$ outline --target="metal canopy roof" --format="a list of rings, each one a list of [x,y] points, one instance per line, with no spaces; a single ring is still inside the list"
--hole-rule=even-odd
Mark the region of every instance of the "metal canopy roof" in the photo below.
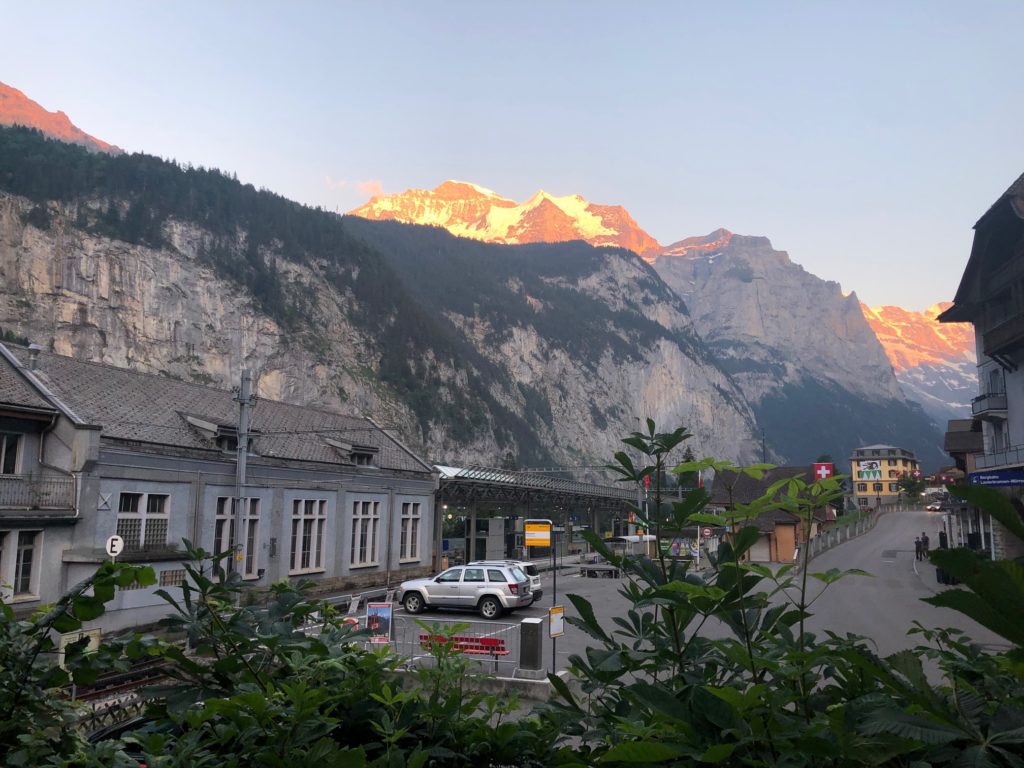
[[[439,465],[435,467],[439,474],[438,498],[447,503],[486,504],[512,504],[585,506],[592,509],[622,510],[628,502],[636,500],[636,488],[628,485],[606,485],[570,480],[543,473],[479,467],[462,468]]]

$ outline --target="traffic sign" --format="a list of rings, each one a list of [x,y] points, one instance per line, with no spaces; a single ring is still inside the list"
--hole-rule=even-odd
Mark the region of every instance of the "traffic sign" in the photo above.
[[[704,538],[710,538],[713,533],[712,529],[709,527],[705,527],[701,529],[701,536]]]
[[[106,540],[106,553],[112,558],[114,558],[122,552],[124,548],[124,542],[123,538],[117,535],[113,535]]]

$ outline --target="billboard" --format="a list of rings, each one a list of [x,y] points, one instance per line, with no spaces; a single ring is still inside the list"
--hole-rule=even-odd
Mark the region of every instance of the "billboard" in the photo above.
[[[862,480],[882,480],[881,463],[877,460],[864,460],[858,462],[858,475],[857,479]]]

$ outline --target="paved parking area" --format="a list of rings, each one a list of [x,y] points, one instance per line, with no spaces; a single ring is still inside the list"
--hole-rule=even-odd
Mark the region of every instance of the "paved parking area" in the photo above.
[[[541,572],[543,597],[529,607],[518,609],[493,621],[497,623],[519,622],[525,618],[546,618],[553,604],[564,606],[566,617],[578,615],[568,597],[568,593],[578,594],[591,602],[599,619],[606,622],[609,632],[614,628],[611,617],[624,614],[628,608],[628,601],[617,592],[625,582],[620,578],[584,578],[579,575],[579,566],[570,566],[562,570],[557,577],[557,596],[553,602],[553,592],[554,580],[551,572]],[[582,654],[587,646],[593,644],[592,638],[566,622],[564,636],[560,637],[555,644],[556,670],[568,669],[568,659],[571,654]],[[417,617],[428,622],[432,620],[486,622],[476,612],[453,610],[435,610]],[[551,640],[545,640],[545,659],[551,659]],[[396,605],[396,615],[406,615],[404,609]]]

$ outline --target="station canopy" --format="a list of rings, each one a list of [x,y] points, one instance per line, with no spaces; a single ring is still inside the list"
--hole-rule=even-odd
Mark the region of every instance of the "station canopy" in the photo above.
[[[536,510],[557,507],[582,510],[619,512],[626,509],[627,504],[637,500],[636,486],[629,484],[600,484],[573,480],[558,476],[557,472],[522,471],[479,467],[457,467],[434,465],[439,477],[437,500],[439,504],[481,508],[515,506]]]

